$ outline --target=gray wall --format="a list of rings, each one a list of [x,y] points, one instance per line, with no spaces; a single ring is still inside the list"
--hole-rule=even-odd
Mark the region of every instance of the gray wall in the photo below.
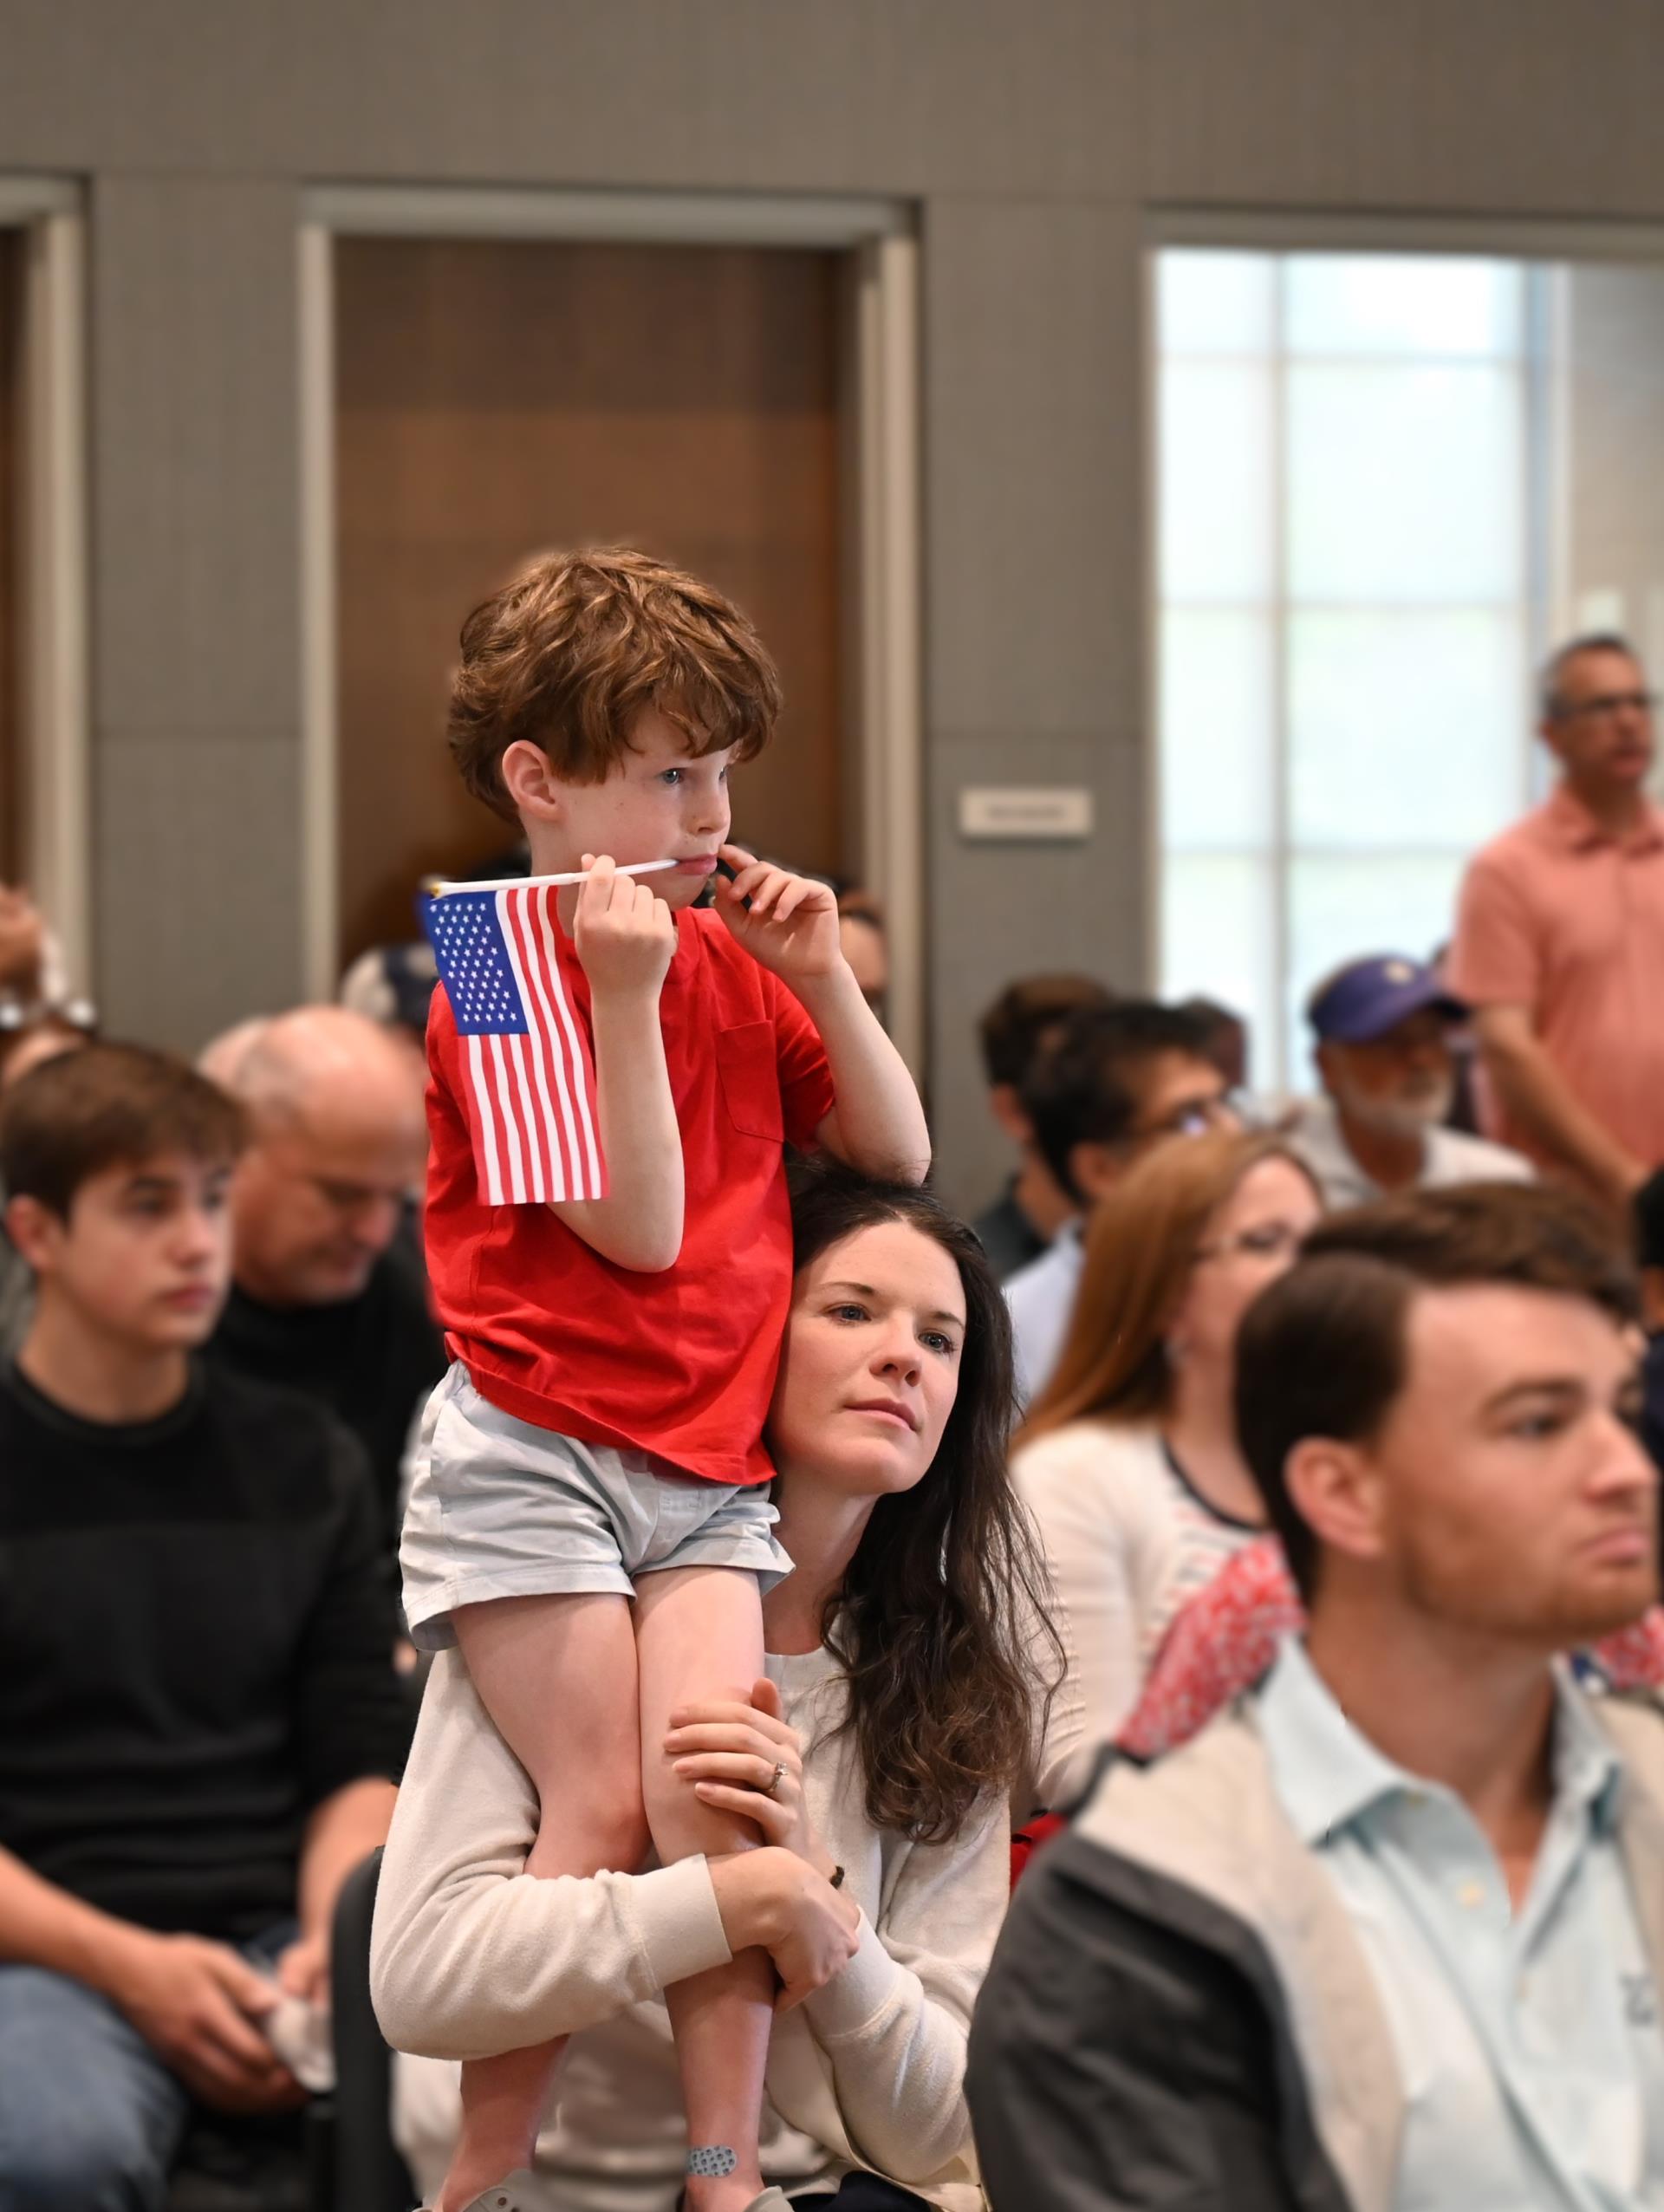
[[[1005,977],[1040,965],[1089,964],[1124,986],[1144,974],[1141,226],[1147,209],[1171,205],[1655,218],[1664,214],[1664,8],[1647,0],[6,0],[0,10],[0,166],[91,181],[92,472],[99,990],[115,1026],[194,1042],[218,1023],[292,996],[299,985],[295,208],[302,181],[377,179],[881,192],[918,199],[925,252],[926,660],[934,1098],[947,1188],[966,1196],[997,1173],[1000,1152],[985,1127],[969,1039],[977,1005]],[[1096,839],[1027,869],[1006,848],[961,846],[950,825],[959,784],[1004,778],[1088,782],[1099,799]]]

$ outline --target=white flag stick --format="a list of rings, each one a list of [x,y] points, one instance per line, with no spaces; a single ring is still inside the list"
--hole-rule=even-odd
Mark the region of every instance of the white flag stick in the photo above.
[[[543,886],[562,887],[579,885],[589,880],[590,871],[572,872],[468,881],[430,879],[426,887],[430,895],[439,897],[458,892],[483,891]],[[621,865],[614,872],[626,876],[636,876],[671,869],[679,864],[672,858]]]

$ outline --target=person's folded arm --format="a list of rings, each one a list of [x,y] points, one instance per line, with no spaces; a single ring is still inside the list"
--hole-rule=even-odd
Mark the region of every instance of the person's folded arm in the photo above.
[[[0,1848],[0,1962],[48,1969],[107,1994],[132,1949],[146,1941],[148,1932],[88,1903],[38,1875],[9,1851]]]
[[[371,1962],[372,1996],[387,2039],[399,2049],[439,2059],[478,2058],[536,2044],[612,2018],[681,1978],[731,1960],[707,1861],[697,1857],[641,1874],[606,1872],[588,1877],[536,1878],[523,1870],[540,1824],[536,1791],[486,1713],[457,1653],[445,1651],[434,1660],[387,1846],[375,1908]]]
[[[921,2183],[970,2151],[970,2117],[964,2096],[966,2043],[973,2008],[1004,1915],[1010,1881],[1010,1825],[1004,1799],[980,1806],[957,1839],[940,1844],[913,1844],[889,1891],[877,1928],[863,1917],[855,1955],[840,1974],[805,2000],[803,2010],[816,2040],[830,2064],[840,2117],[856,2155],[899,2183]]]
[[[199,2098],[218,2109],[247,2113],[285,2111],[304,2101],[304,2092],[274,2054],[257,2023],[275,2000],[268,1981],[227,1943],[188,1934],[160,1934],[105,1912],[42,1877],[10,1851],[0,1847],[0,1962],[42,1968],[82,1984],[107,1998]]]
[[[1508,1112],[1540,1144],[1622,1208],[1644,1179],[1650,1167],[1632,1155],[1578,1099],[1532,1030],[1529,1012],[1524,1005],[1495,1004],[1480,1007],[1476,1015],[1477,1036],[1485,1067]]]

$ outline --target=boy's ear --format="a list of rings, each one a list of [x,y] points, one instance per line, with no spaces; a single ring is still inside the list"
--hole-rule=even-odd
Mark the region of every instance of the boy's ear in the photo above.
[[[563,814],[562,789],[543,750],[527,740],[517,740],[504,750],[499,762],[499,773],[511,802],[520,814],[546,823],[558,822]]]
[[[26,1264],[37,1273],[49,1263],[68,1233],[68,1224],[36,1198],[22,1194],[12,1197],[5,1207],[3,1218],[7,1235]]]

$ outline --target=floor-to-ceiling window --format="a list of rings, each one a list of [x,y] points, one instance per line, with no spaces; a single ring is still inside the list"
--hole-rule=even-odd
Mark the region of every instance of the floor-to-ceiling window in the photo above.
[[[1425,955],[1446,935],[1465,857],[1522,807],[1531,786],[1529,669],[1544,622],[1543,277],[1526,263],[1495,259],[1171,249],[1158,257],[1160,705],[1162,986],[1176,994],[1205,990],[1249,1016],[1257,1083],[1274,1088],[1301,1078],[1300,1005],[1314,980],[1353,953],[1399,949]]]

